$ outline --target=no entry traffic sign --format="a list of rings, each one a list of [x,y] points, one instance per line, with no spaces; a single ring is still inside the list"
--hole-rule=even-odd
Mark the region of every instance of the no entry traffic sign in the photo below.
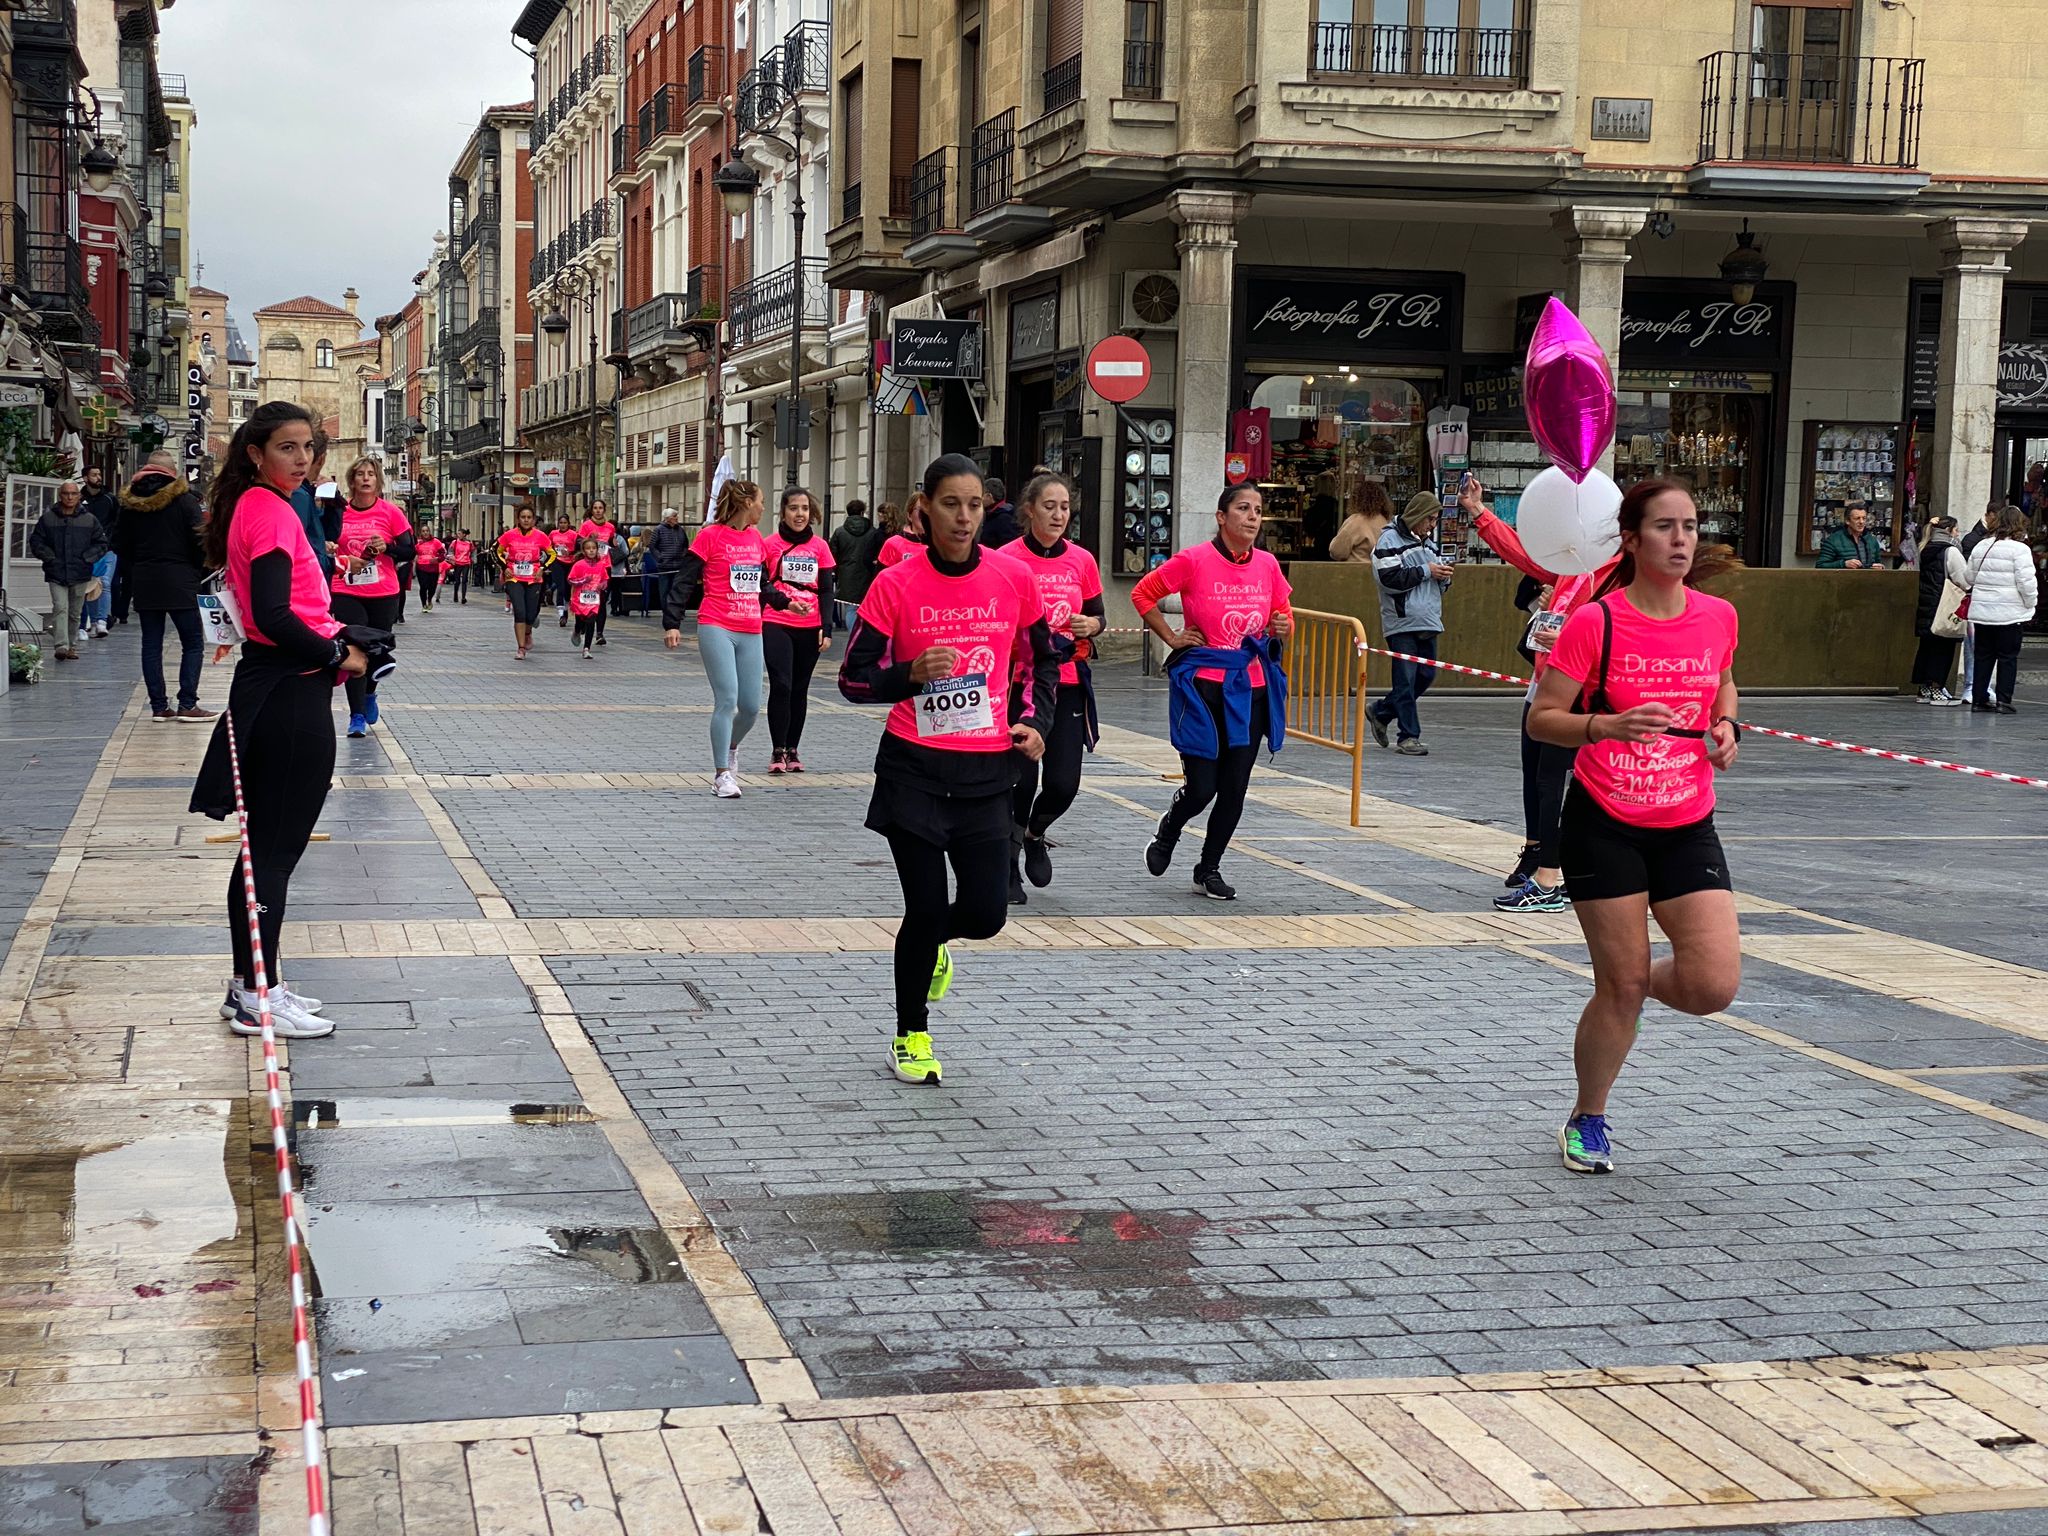
[[[1111,336],[1097,343],[1088,356],[1085,369],[1088,384],[1103,400],[1123,405],[1134,399],[1148,387],[1152,376],[1152,364],[1146,349],[1138,340],[1121,336]]]

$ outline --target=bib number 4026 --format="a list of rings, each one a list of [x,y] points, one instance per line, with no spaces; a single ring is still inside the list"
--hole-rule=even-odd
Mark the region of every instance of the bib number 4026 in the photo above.
[[[985,675],[976,673],[937,680],[926,685],[916,704],[916,719],[919,737],[924,738],[988,731],[993,728],[993,711]]]

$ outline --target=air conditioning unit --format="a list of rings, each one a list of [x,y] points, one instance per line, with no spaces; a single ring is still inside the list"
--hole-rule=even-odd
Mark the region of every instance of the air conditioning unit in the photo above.
[[[1136,271],[1126,273],[1122,309],[1124,327],[1150,330],[1176,330],[1181,306],[1180,274],[1177,270],[1162,271]]]

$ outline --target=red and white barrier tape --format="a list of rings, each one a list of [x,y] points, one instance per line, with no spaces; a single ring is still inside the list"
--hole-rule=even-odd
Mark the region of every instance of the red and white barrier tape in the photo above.
[[[318,1413],[312,1373],[311,1345],[301,1251],[301,1231],[291,1173],[269,987],[260,931],[259,912],[237,740],[230,714],[225,720],[239,832],[239,860],[242,869],[254,984],[256,988],[273,1148],[288,1258],[293,1334],[298,1382],[309,1536],[328,1536],[329,1524],[325,1501]]]

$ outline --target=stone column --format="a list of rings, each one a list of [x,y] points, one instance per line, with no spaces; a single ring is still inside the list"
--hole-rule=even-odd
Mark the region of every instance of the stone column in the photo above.
[[[1931,467],[1921,499],[1935,512],[1955,516],[1964,530],[1980,521],[1992,492],[1992,453],[1997,401],[1997,378],[2006,254],[2024,239],[2028,225],[2016,220],[1961,215],[1934,223],[1930,231],[1941,252],[1942,304],[1935,421],[1932,435]]]
[[[1178,240],[1182,305],[1179,315],[1174,399],[1177,425],[1176,548],[1188,547],[1213,537],[1215,499],[1221,493],[1233,388],[1230,374],[1235,228],[1249,210],[1250,194],[1225,190],[1191,189],[1171,193],[1167,213],[1182,231]],[[1109,439],[1120,455],[1124,441],[1120,426]]]
[[[1645,226],[1647,210],[1633,208],[1567,207],[1553,214],[1553,226],[1564,236],[1568,258],[1565,301],[1602,347],[1618,382],[1620,366],[1619,351],[1623,305],[1624,270],[1629,258],[1629,242]],[[1600,458],[1597,468],[1610,475],[1613,467],[1612,446]]]

